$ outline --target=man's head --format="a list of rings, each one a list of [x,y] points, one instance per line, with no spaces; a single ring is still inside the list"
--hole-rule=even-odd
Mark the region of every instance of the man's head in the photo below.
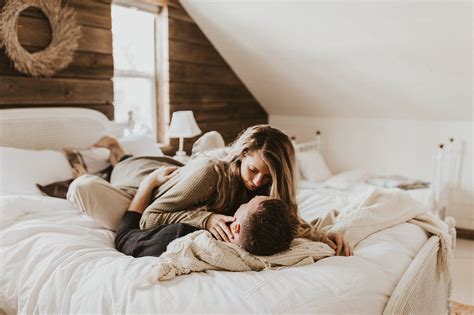
[[[251,254],[263,256],[269,256],[288,249],[290,244],[294,237],[293,232],[293,228],[290,222],[288,206],[281,200],[265,196],[255,196],[250,202],[241,205],[234,215],[235,219],[230,226],[231,231],[234,237],[231,242],[239,245]]]

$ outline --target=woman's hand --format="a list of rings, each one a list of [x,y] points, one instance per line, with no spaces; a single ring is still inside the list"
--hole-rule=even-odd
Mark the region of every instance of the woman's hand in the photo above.
[[[173,176],[174,172],[177,168],[176,166],[168,167],[162,166],[157,169],[148,175],[142,182],[143,185],[145,185],[153,187],[153,188],[158,187],[165,183],[167,181]]]
[[[336,255],[339,256],[341,253],[345,256],[351,256],[352,254],[352,250],[349,245],[345,242],[340,233],[336,232],[331,232],[333,233],[328,233],[323,236],[322,241],[323,242],[330,246],[330,247],[336,251]]]
[[[232,216],[228,216],[219,214],[212,214],[207,220],[206,225],[206,229],[217,239],[221,241],[229,242],[233,237],[232,233],[229,226],[228,227],[227,222],[232,222],[236,219]]]

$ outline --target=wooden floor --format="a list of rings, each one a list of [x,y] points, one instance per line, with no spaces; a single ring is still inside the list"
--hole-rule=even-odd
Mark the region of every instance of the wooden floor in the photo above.
[[[451,300],[464,304],[474,306],[474,240],[462,239],[458,238],[456,244],[456,249],[454,254],[453,273],[453,292]]]

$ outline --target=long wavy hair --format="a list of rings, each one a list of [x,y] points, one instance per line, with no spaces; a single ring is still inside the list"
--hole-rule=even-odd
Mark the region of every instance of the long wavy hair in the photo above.
[[[289,137],[281,131],[268,125],[256,125],[243,130],[224,155],[214,155],[217,160],[214,167],[219,175],[217,187],[217,197],[205,207],[211,212],[233,214],[240,205],[247,202],[256,195],[264,195],[280,199],[289,206],[289,213],[295,237],[302,237],[314,240],[320,241],[322,236],[315,224],[309,224],[300,217],[296,200],[296,164],[294,147]],[[241,177],[241,164],[246,155],[259,152],[270,171],[271,181],[254,192],[246,189]]]
[[[241,133],[228,149],[227,154],[220,158],[219,162],[215,164],[215,168],[219,175],[219,179],[217,187],[218,196],[214,203],[208,206],[209,209],[216,212],[223,212],[227,210],[235,211],[242,203],[246,202],[256,195],[265,195],[282,200],[289,205],[293,214],[297,215],[296,193],[295,170],[295,155],[294,148],[289,137],[281,131],[268,125],[257,125],[248,128]],[[249,154],[257,153],[261,154],[262,158],[269,168],[271,179],[270,183],[259,188],[257,191],[253,192],[246,189],[241,178],[241,164],[243,159]]]

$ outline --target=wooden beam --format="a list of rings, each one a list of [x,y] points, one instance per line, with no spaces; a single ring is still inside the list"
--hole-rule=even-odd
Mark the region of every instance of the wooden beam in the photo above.
[[[52,107],[56,108],[61,107],[86,108],[95,110],[101,112],[111,120],[115,119],[114,118],[114,106],[111,104],[103,105],[105,104],[54,104],[46,106],[41,104],[23,104],[19,105],[0,105],[0,109],[21,108],[43,108]]]
[[[83,78],[106,79],[113,77],[113,59],[112,55],[99,54],[83,52],[75,52],[73,61],[68,67],[55,74],[54,77],[59,78]],[[14,67],[11,60],[6,56],[4,50],[0,50],[0,72],[2,75],[13,76],[28,76],[28,75],[17,71]]]
[[[211,46],[205,45],[201,45],[190,43],[182,42],[177,40],[169,39],[169,61],[179,61],[191,63],[214,65],[223,66],[227,66],[227,64],[217,51]]]
[[[10,105],[33,104],[49,105],[58,104],[113,104],[113,84],[111,80],[92,80],[70,79],[48,78],[36,78],[22,77],[2,76],[0,79],[0,105]]]
[[[170,18],[169,21],[169,34],[168,36],[170,39],[174,39],[189,43],[195,43],[207,45],[212,45],[205,35],[195,23],[190,23],[181,21],[176,19]]]
[[[216,84],[234,86],[242,85],[242,83],[230,68],[226,66],[213,66],[196,64],[174,61],[169,61],[169,75],[172,81],[176,82],[191,83],[201,83]]]
[[[18,37],[21,44],[25,46],[46,47],[49,43],[51,39],[51,33],[49,25],[47,21],[41,19],[30,17],[22,17],[18,24]],[[82,36],[79,41],[78,51],[93,52],[107,54],[112,54],[112,34],[110,28],[109,30],[86,26],[81,26]]]
[[[178,8],[173,6],[168,6],[168,13],[169,17],[174,19],[190,23],[194,23],[194,21],[190,15],[182,8]]]
[[[231,101],[227,102],[207,103],[204,104],[198,103],[183,103],[179,104],[173,103],[170,107],[170,112],[185,110],[192,110],[197,121],[208,122],[228,120],[246,120],[255,118],[262,119],[266,119],[267,114],[263,108],[255,101],[245,101],[241,102],[235,101]]]
[[[68,0],[67,5],[75,11],[76,15],[77,23],[81,25],[88,26],[96,27],[106,29],[111,29],[111,15],[110,4],[101,3],[88,0],[89,1],[79,0]],[[42,19],[45,19],[45,16],[41,10],[34,7],[31,7],[21,12],[20,17],[30,17]],[[0,0],[1,2],[5,0]]]
[[[247,100],[251,101],[255,99],[244,86],[214,86],[183,83],[170,82],[170,104],[177,102],[193,102],[200,103],[224,101],[241,100]]]

